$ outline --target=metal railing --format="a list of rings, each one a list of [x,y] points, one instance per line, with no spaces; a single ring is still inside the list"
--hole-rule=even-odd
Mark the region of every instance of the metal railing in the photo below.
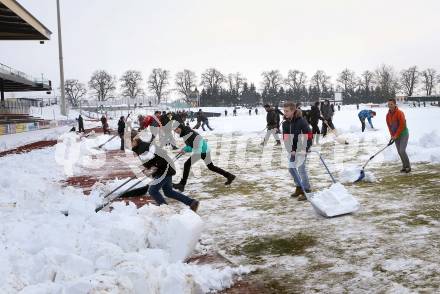
[[[37,84],[49,85],[49,80],[43,78],[43,77],[39,79],[27,74],[23,72],[12,68],[8,66],[1,63],[0,64],[0,72],[4,72],[3,73],[15,76],[31,81]]]
[[[0,114],[29,114],[31,103],[27,102],[10,101],[6,100],[4,101],[0,101]]]

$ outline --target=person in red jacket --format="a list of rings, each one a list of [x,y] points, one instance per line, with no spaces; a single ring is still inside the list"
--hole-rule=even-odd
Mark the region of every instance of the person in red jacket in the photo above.
[[[389,99],[388,104],[389,112],[387,113],[386,120],[387,124],[391,137],[391,139],[395,142],[397,150],[402,162],[403,166],[401,172],[409,173],[411,170],[410,162],[406,151],[407,143],[408,145],[409,134],[404,113],[397,107],[395,99]]]

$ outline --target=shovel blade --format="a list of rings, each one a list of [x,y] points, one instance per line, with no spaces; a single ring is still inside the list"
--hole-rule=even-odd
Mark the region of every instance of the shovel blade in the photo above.
[[[359,182],[365,178],[365,174],[364,170],[361,170],[359,178],[355,181],[353,182],[355,183]]]

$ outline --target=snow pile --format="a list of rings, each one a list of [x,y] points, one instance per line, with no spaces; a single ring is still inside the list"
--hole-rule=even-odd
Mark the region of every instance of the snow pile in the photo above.
[[[184,293],[205,292],[224,289],[232,284],[234,277],[250,271],[243,267],[234,268],[228,267],[218,268],[208,265],[185,264],[184,260],[190,255],[199,239],[203,224],[201,218],[186,207],[175,205],[157,207],[153,205],[138,209],[132,204],[128,206],[122,203],[114,203],[112,212],[94,212],[99,197],[87,197],[80,190],[70,187],[64,187],[58,182],[65,177],[62,169],[55,161],[54,154],[56,146],[23,154],[2,157],[2,170],[8,171],[8,177],[0,178],[0,192],[2,196],[0,236],[0,284],[4,293]],[[68,209],[70,215],[66,218],[60,211]],[[19,186],[16,179],[22,179]]]
[[[440,163],[440,136],[437,131],[431,131],[430,133],[426,133],[419,139],[418,144],[420,147],[415,150],[410,146],[411,155],[415,161],[422,161],[434,163]]]
[[[358,210],[360,206],[359,202],[349,193],[343,185],[339,183],[335,183],[330,187],[321,191],[314,193],[310,200],[311,203],[316,210],[322,215],[327,217],[331,217],[335,216],[354,212]]]
[[[105,141],[105,135],[94,138],[88,138],[82,137],[74,132],[69,132],[59,136],[55,152],[55,159],[58,164],[64,167],[64,172],[70,176],[74,174],[82,167],[85,167],[95,169],[99,168],[105,164],[106,156],[104,151],[96,148],[100,143],[98,142]]]
[[[343,169],[343,170],[339,172],[339,179],[341,183],[352,183],[356,181],[360,176],[361,172],[361,168],[353,166],[350,166]],[[363,180],[363,181],[370,182],[375,182],[376,178],[372,172],[368,171],[363,171],[365,172],[365,176]]]
[[[438,131],[434,130],[427,133],[423,133],[419,136],[414,136],[410,132],[409,139],[407,149],[407,153],[411,163],[415,163],[419,162],[440,163],[440,136]],[[394,161],[401,162],[396,149],[394,145],[389,147],[383,152],[382,159],[383,161],[388,162]]]
[[[48,129],[44,129],[26,132],[13,134],[4,135],[0,136],[0,152],[16,148],[17,147],[33,143],[39,141],[43,141],[56,140],[62,134],[69,130],[72,127],[64,126],[60,127]]]

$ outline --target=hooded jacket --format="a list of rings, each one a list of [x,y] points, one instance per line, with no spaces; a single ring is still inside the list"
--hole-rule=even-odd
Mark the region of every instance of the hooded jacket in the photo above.
[[[302,117],[302,113],[301,110],[296,110],[292,119],[287,119],[283,122],[282,126],[283,134],[283,138],[286,150],[290,151],[301,151],[305,149],[308,152],[311,146],[312,146],[313,134],[306,119]]]
[[[398,138],[403,135],[408,135],[408,130],[404,113],[398,108],[396,107],[397,108],[393,111],[388,111],[386,118],[387,125],[391,136],[394,137]]]
[[[152,178],[159,178],[163,176],[172,176],[176,174],[176,173],[172,159],[167,155],[166,151],[155,145],[150,143],[139,140],[139,142],[136,146],[132,148],[132,151],[136,153],[139,157],[142,162],[144,167],[148,169],[154,167],[158,169],[152,174]]]

